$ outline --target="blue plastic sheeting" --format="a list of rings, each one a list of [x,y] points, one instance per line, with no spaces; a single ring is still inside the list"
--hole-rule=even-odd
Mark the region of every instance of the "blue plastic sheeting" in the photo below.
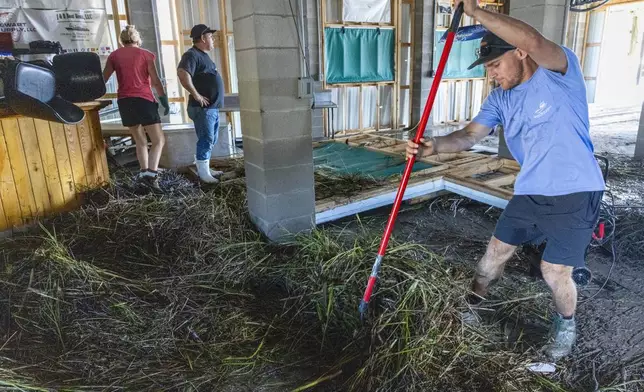
[[[331,171],[342,174],[359,174],[366,177],[371,177],[377,179],[385,179],[391,176],[403,174],[406,163],[405,158],[401,156],[393,156],[359,147],[354,147],[341,143],[330,142],[314,148],[313,153],[314,163],[315,169],[322,169]],[[432,165],[424,162],[416,162],[412,171],[418,171],[433,167]]]
[[[390,81],[394,81],[394,29],[356,28],[336,28],[326,27],[325,32],[325,57],[326,79],[327,83],[356,83]]]
[[[480,25],[459,27],[443,74],[443,79],[466,78],[477,78],[485,76],[485,70],[482,64],[470,70],[466,70],[477,58],[477,51],[480,46],[481,39],[487,31]],[[436,70],[443,51],[447,33],[445,30],[435,32],[435,51],[433,59],[433,68]]]

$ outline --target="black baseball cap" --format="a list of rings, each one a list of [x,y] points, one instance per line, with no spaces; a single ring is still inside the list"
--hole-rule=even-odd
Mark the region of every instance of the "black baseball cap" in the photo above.
[[[217,31],[215,30],[210,28],[204,24],[197,24],[191,29],[190,36],[192,38],[199,38],[203,35],[209,33],[213,33]]]
[[[477,55],[478,59],[469,66],[468,71],[476,66],[489,62],[509,51],[516,49],[516,48],[494,34],[488,31],[483,37],[481,41],[480,47],[477,51]]]

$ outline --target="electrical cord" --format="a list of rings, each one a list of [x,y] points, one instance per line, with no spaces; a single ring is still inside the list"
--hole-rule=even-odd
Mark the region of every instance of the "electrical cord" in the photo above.
[[[311,78],[311,74],[309,64],[309,60],[305,53],[305,51],[304,47],[302,43],[302,38],[300,37],[300,33],[298,24],[295,15],[291,0],[288,0],[292,18],[294,23],[298,40],[300,50],[304,59],[307,75],[307,77]]]
[[[591,11],[603,6],[609,2],[609,0],[605,0],[598,4],[591,7],[585,8],[578,8],[574,7],[573,9],[572,5],[569,9],[571,12],[575,12],[582,13]]]
[[[593,239],[591,242],[591,247],[599,247],[603,246],[610,241],[610,248],[612,261],[611,262],[611,266],[604,282],[598,290],[594,294],[589,297],[579,301],[580,305],[594,299],[605,287],[610,279],[616,263],[617,257],[617,253],[615,247],[615,237],[617,217],[614,210],[615,206],[615,201],[614,196],[610,190],[605,191],[605,193],[610,199],[610,203],[606,201],[602,200],[600,207],[600,221],[609,226],[609,232],[602,238]]]

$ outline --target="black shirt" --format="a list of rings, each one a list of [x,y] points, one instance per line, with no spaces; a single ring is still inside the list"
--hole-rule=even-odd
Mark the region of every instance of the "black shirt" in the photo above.
[[[209,100],[210,104],[207,108],[222,108],[224,101],[224,85],[221,77],[214,62],[207,53],[193,46],[184,53],[178,66],[178,68],[182,69],[189,73],[192,77],[193,84],[198,93],[205,97]],[[190,94],[188,106],[201,106]]]

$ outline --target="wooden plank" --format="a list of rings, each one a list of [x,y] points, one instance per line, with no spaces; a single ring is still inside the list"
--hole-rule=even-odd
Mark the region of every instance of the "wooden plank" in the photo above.
[[[91,135],[91,131],[89,128],[89,124],[86,117],[86,119],[76,125],[76,128],[80,145],[84,168],[87,181],[86,185],[91,186],[97,185],[98,177],[102,177],[102,167],[97,166],[97,162],[94,160],[93,153],[93,143]]]
[[[394,66],[395,67],[394,72],[394,86],[392,90],[391,124],[393,129],[398,129],[399,125],[399,116],[400,94],[399,85],[400,87],[401,49],[401,20],[400,13],[401,5],[399,0],[391,0],[391,14],[392,12],[391,20],[397,28],[395,30],[395,36],[394,57],[395,61]]]
[[[415,0],[409,1],[410,5],[410,20],[411,24],[410,33],[410,43],[411,47],[410,51],[409,68],[409,99],[408,103],[409,121],[410,122],[409,126],[413,125],[413,103],[412,105],[414,91],[412,82],[414,78],[414,66],[415,60],[414,54],[416,49],[415,44],[415,10]],[[403,2],[408,2],[405,0],[403,0]]]
[[[410,177],[412,178],[419,177],[432,177],[432,178],[443,175],[442,171],[443,172],[451,168],[447,165],[437,165],[432,167],[414,172],[412,172]]]
[[[229,65],[229,57],[227,35],[228,30],[227,21],[227,17],[226,0],[219,0],[219,6],[220,24],[221,30],[224,34],[221,34],[222,40],[221,39],[222,45],[221,49],[222,57],[222,65],[224,77],[225,92],[228,93],[232,92],[231,85]]]
[[[517,171],[521,169],[521,167],[517,161],[510,159],[506,159],[504,158],[502,159],[503,163],[503,167],[505,168],[509,168],[517,170]]]
[[[113,21],[115,33],[117,37],[117,41],[118,47],[122,47],[122,45],[119,38],[121,30],[119,18],[113,18]],[[113,15],[118,15],[119,11],[118,10],[118,1],[116,0],[111,0],[112,7],[112,11]]]
[[[179,42],[179,46],[180,54],[178,58],[180,58],[181,54],[185,52],[184,35],[189,36],[191,30],[183,30],[183,7],[182,0],[170,0],[171,13],[174,17],[175,21],[174,31],[175,37]]]
[[[56,212],[64,210],[66,204],[62,189],[57,160],[57,156],[54,147],[49,122],[44,120],[33,119],[36,130],[36,134],[40,151],[40,156],[42,160],[43,171],[51,205],[50,210]]]
[[[34,119],[22,117],[18,121],[19,126],[21,133],[23,145],[27,162],[27,167],[35,201],[37,210],[39,216],[51,210],[51,202],[41,156],[40,149],[36,132]]]
[[[486,158],[488,159],[480,160],[475,162],[460,166],[453,168],[455,169],[450,170],[449,175],[464,178],[466,178],[476,174],[480,174],[488,172],[497,170],[503,166],[503,162],[499,159],[491,158]]]
[[[505,189],[488,187],[482,184],[467,180],[463,178],[453,176],[449,174],[445,176],[449,181],[472,189],[478,191],[497,197],[499,197],[508,200],[513,197],[513,192]]]
[[[585,14],[584,12],[585,22],[584,31],[583,35],[582,42],[587,42],[590,20],[590,12],[586,12]],[[586,49],[586,48],[583,44],[582,47],[582,51],[581,56],[579,60],[583,71],[583,67],[585,63]],[[572,44],[575,45],[575,43]]]
[[[206,19],[205,18],[207,14],[205,7],[204,0],[198,0],[199,18],[199,23],[202,23],[208,25],[208,23]]]
[[[480,156],[475,156],[465,157],[460,159],[456,159],[448,162],[450,165],[459,166],[478,161],[482,160],[487,158],[489,156],[483,155],[478,155]]]
[[[22,225],[22,213],[14,181],[10,157],[5,142],[4,130],[2,125],[3,121],[0,124],[0,204],[3,210],[4,222],[0,222],[3,231],[14,226]]]
[[[75,190],[86,185],[87,181],[81,147],[76,126],[70,125],[64,125],[65,135],[74,181]]]
[[[95,112],[87,112],[85,121],[88,127],[88,133],[91,152],[91,160],[96,169],[94,174],[96,186],[102,186],[109,178],[109,174],[107,168],[107,163],[105,153],[106,150],[101,129],[99,114]]]
[[[125,0],[124,3],[125,9],[125,13],[126,21],[132,20],[131,19],[131,15],[129,5],[129,1],[131,0]],[[129,22],[128,23],[129,25]]]
[[[322,87],[324,90],[328,89],[326,77],[326,64],[325,59],[326,55],[325,44],[325,31],[324,27],[326,24],[326,16],[327,18],[326,9],[326,0],[319,1],[320,6],[319,13],[321,20],[322,31],[319,32],[321,41],[321,56],[320,63],[322,66]],[[327,127],[324,132],[328,132],[330,131]]]
[[[61,188],[67,208],[76,204],[76,185],[69,153],[67,142],[65,126],[61,123],[49,123],[54,150],[56,155],[59,173]]]
[[[394,146],[385,148],[382,150],[394,153],[399,153],[402,155],[404,155],[406,150],[407,144],[405,143]]]
[[[506,175],[496,178],[489,180],[483,182],[486,186],[497,187],[505,186],[513,184],[516,180],[517,174],[506,174]]]
[[[4,130],[5,142],[11,165],[16,192],[24,223],[30,220],[37,215],[37,209],[30,181],[29,173],[20,131],[17,119],[2,120],[2,121],[2,126]]]
[[[0,233],[10,228],[11,227],[8,223],[6,218],[3,205],[1,201],[0,202]]]
[[[404,202],[408,205],[414,205],[438,198],[438,197],[446,195],[450,193],[450,192],[442,190],[425,195],[409,199],[408,200]]]

